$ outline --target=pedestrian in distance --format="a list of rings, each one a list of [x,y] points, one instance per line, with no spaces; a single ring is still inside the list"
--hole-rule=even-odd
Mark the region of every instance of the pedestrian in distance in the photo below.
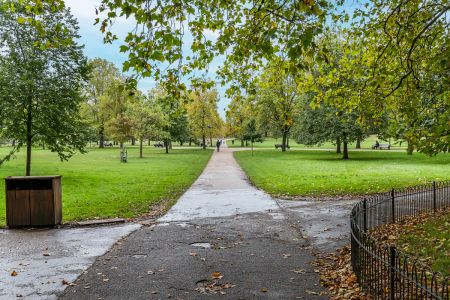
[[[216,143],[217,151],[218,153],[220,150],[221,141],[219,140],[218,139]]]

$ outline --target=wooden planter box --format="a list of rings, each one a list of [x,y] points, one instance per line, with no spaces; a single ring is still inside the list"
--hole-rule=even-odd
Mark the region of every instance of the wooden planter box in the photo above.
[[[17,227],[38,226],[52,226],[61,224],[62,220],[61,187],[61,176],[19,176],[15,177],[9,177],[5,178],[6,197],[6,205],[7,225],[11,228]]]

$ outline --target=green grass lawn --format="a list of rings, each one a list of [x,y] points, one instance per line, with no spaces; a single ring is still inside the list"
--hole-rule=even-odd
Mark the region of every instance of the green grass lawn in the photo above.
[[[330,142],[327,142],[320,145],[308,146],[300,144],[297,144],[294,140],[290,139],[289,146],[294,149],[297,148],[310,148],[317,149],[315,148],[324,149],[333,149],[337,147]],[[274,144],[282,144],[282,138],[267,138],[262,142],[258,142],[254,143],[254,148],[274,148]],[[377,139],[381,144],[389,144],[389,141],[384,141],[380,139],[375,135],[368,136],[368,138],[361,142],[361,149],[370,149]],[[237,148],[241,147],[241,143],[239,139],[235,139],[233,145],[231,140],[227,141],[227,145],[232,148]],[[392,149],[405,149],[405,143],[401,147],[393,141],[391,141]],[[348,145],[350,149],[354,149],[357,143],[352,143]]]
[[[394,187],[401,187],[414,185],[435,180],[443,180],[450,179],[450,154],[441,154],[432,158],[416,153],[410,156],[402,152],[376,151],[356,151],[350,152],[350,160],[346,161],[342,160],[340,155],[330,151],[289,151],[284,153],[274,150],[255,151],[253,158],[250,151],[235,152],[235,157],[244,170],[255,185],[273,195],[280,196],[313,196],[336,195],[358,195],[386,191]]]
[[[163,149],[144,148],[144,159],[138,158],[138,147],[128,147],[128,163],[119,163],[119,148],[92,149],[86,154],[77,154],[67,162],[60,162],[56,154],[44,150],[34,149],[32,160],[32,175],[62,175],[63,207],[63,220],[68,221],[84,219],[118,217],[132,217],[148,212],[151,206],[163,200],[173,203],[195,180],[200,174],[211,156],[212,152],[194,149],[172,149],[170,154],[165,154]],[[25,152],[18,153],[17,158],[0,166],[0,177],[19,175],[24,175],[25,165]],[[0,224],[5,225],[5,194],[0,192]],[[4,180],[0,180],[0,190],[4,192]],[[7,148],[0,148],[0,155],[7,153]]]
[[[397,242],[397,247],[409,255],[425,260],[427,264],[431,266],[434,271],[440,272],[445,276],[450,276],[450,212],[447,213],[435,218],[431,218],[423,223],[413,226],[407,226],[407,233],[400,236]]]

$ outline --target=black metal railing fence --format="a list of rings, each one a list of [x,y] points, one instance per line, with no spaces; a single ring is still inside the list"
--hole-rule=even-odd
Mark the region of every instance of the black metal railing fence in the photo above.
[[[432,271],[428,266],[398,250],[393,246],[388,246],[379,242],[369,235],[369,230],[381,225],[395,223],[407,216],[414,216],[423,212],[435,212],[440,209],[450,206],[450,181],[434,182],[429,184],[393,190],[387,193],[378,194],[357,203],[351,211],[351,248],[352,266],[361,287],[366,293],[377,299],[437,299],[450,300],[450,277],[445,277],[440,273]]]

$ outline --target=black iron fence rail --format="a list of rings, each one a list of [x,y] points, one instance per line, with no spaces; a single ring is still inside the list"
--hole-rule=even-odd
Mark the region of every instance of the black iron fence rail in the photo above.
[[[450,276],[446,277],[440,273],[432,271],[429,267],[417,260],[403,253],[394,247],[382,244],[370,236],[369,230],[381,225],[395,223],[407,216],[414,216],[423,212],[435,212],[440,209],[450,207],[450,181],[443,181],[408,188],[394,189],[387,193],[378,194],[357,203],[351,211],[351,247],[352,267],[357,276],[360,285],[364,291],[376,299],[429,299],[450,300]]]

